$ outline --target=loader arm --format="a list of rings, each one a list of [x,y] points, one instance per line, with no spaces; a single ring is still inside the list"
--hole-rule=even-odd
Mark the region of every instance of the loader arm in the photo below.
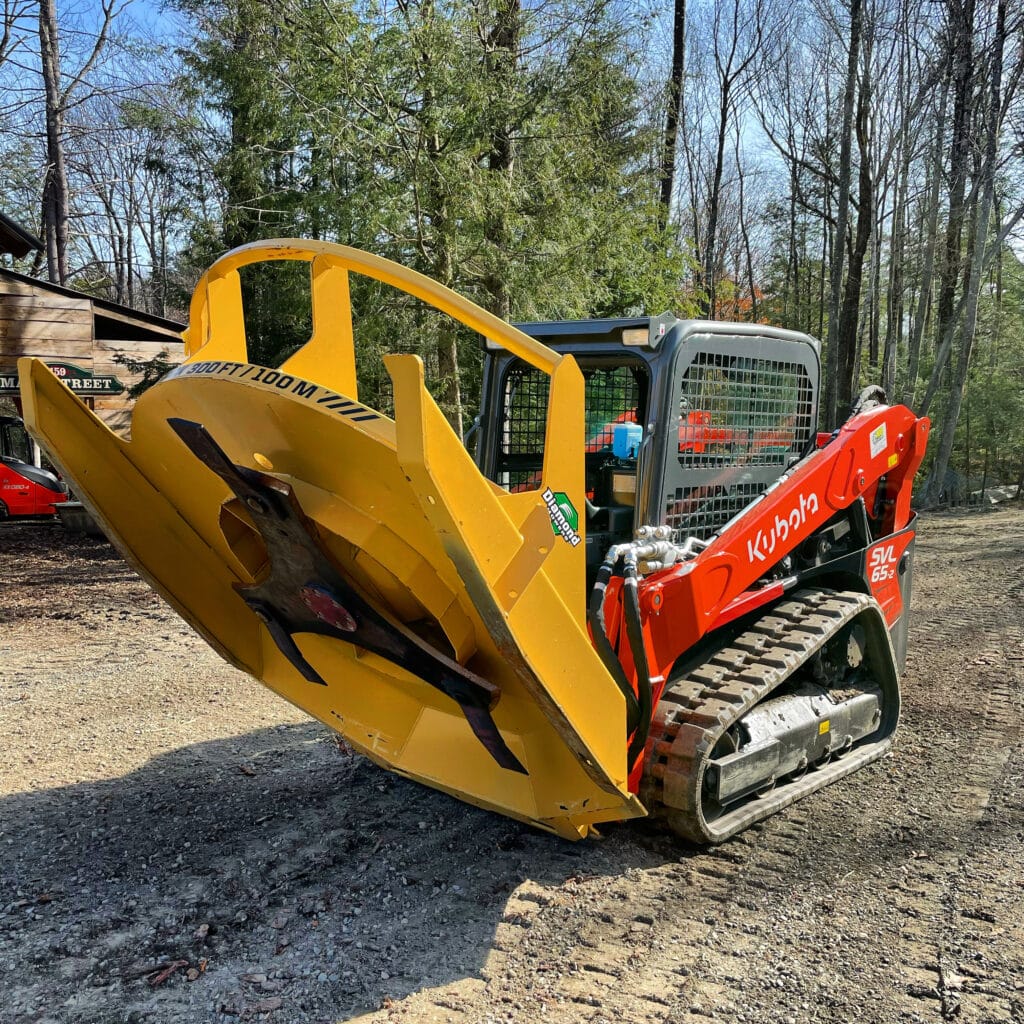
[[[930,423],[903,406],[881,406],[852,417],[826,446],[811,453],[720,530],[719,534],[691,560],[649,576],[639,586],[653,675],[665,680],[678,658],[710,631],[783,595],[797,583],[796,575],[777,566],[835,516],[861,499],[870,507],[875,505],[880,481],[885,481],[881,499],[879,539],[900,533],[910,524],[911,483],[924,455]],[[902,612],[897,591],[879,586],[876,595],[887,611],[890,623]],[[609,587],[609,603],[615,604],[621,582]],[[621,614],[613,614],[609,621],[620,622]]]

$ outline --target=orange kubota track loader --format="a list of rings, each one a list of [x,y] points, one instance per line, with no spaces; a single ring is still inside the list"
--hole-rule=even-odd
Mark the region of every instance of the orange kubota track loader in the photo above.
[[[601,822],[654,814],[688,839],[715,843],[883,755],[891,745],[899,714],[898,675],[905,653],[914,543],[911,483],[924,453],[929,423],[870,388],[840,430],[818,433],[819,349],[808,336],[761,326],[650,318],[508,325],[434,282],[385,260],[339,245],[281,240],[246,246],[221,258],[201,280],[193,297],[184,363],[140,398],[128,441],[113,434],[37,360],[21,365],[25,412],[31,429],[129,560],[225,658],[328,725],[379,765],[574,840]],[[434,307],[485,338],[483,397],[470,455],[427,391],[418,356],[387,355],[395,418],[360,403],[349,287],[351,274],[366,275]],[[238,270],[265,259],[309,262],[314,326],[310,341],[275,368],[249,362]]]

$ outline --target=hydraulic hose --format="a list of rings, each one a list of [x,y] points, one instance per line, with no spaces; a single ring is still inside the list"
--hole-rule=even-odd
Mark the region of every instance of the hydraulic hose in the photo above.
[[[626,631],[632,654],[637,676],[639,721],[628,749],[627,767],[630,771],[645,747],[650,728],[653,709],[652,687],[648,660],[643,635],[638,596],[636,551],[627,550],[624,560],[623,587]]]
[[[625,698],[627,715],[627,735],[635,733],[641,720],[641,708],[619,660],[612,647],[606,632],[603,613],[603,604],[606,587],[613,573],[615,564],[618,559],[618,551],[613,547],[608,553],[598,572],[591,594],[588,606],[587,616],[595,646],[603,663]]]

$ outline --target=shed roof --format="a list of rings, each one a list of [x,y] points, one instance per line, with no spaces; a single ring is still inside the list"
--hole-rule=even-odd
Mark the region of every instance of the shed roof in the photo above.
[[[0,212],[0,253],[8,253],[18,258],[25,257],[30,251],[41,251],[45,248],[42,242],[16,222]]]
[[[93,307],[94,315],[105,318],[112,323],[119,323],[128,326],[136,326],[144,331],[151,331],[161,335],[180,335],[186,325],[167,318],[104,299],[95,297],[83,292],[16,272],[10,269],[0,267],[0,280],[7,278],[66,297],[90,300]]]

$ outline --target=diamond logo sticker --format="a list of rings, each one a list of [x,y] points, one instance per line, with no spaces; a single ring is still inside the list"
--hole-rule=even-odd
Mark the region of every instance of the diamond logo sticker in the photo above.
[[[583,541],[578,532],[579,524],[578,512],[565,492],[553,492],[550,488],[546,488],[541,496],[547,507],[551,522],[554,535],[559,536],[573,547],[577,546]]]

